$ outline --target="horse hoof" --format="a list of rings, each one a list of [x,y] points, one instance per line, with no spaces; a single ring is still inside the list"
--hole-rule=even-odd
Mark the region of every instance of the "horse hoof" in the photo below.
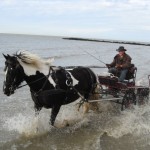
[[[70,126],[68,122],[66,125],[68,128]]]
[[[68,120],[64,120],[63,122],[63,126],[66,127],[70,126],[69,125]]]

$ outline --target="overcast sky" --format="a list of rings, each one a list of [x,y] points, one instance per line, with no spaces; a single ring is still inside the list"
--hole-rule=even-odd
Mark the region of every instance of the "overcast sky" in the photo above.
[[[150,42],[150,0],[0,0],[0,33],[10,33],[48,35],[57,36],[85,37],[86,38],[111,39],[118,40]]]

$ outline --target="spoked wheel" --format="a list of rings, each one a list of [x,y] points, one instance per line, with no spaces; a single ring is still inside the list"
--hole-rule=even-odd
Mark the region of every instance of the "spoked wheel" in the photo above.
[[[108,90],[108,94],[111,95],[116,98],[118,97],[119,89],[115,88],[110,88],[109,86]]]
[[[141,88],[137,90],[138,102],[139,105],[144,105],[142,104],[148,103],[149,97],[149,88]]]
[[[134,90],[135,89],[131,89],[127,90],[123,98],[122,102],[122,106],[121,110],[128,108],[132,108],[131,107],[134,103],[136,106],[136,96]]]

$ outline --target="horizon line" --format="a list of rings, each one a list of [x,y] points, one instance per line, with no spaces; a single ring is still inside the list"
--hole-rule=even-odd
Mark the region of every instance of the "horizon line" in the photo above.
[[[75,40],[86,41],[97,42],[101,42],[116,43],[128,44],[137,45],[141,45],[150,46],[150,43],[149,42],[135,41],[137,40],[133,41],[129,40],[130,41],[126,40],[110,39],[103,38],[105,39],[99,38],[87,38],[83,37],[71,36],[59,35],[61,36],[55,35],[51,35],[41,34],[37,34],[21,33],[0,33],[1,34],[17,35],[33,36],[38,36],[53,37],[62,37],[62,39],[67,40]]]

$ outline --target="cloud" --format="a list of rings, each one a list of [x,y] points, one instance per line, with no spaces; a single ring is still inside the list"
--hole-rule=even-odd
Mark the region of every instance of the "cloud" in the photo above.
[[[150,23],[149,26],[147,25],[142,26],[142,30],[150,31]]]
[[[4,27],[11,24],[9,27],[9,31],[12,28],[19,27],[15,30],[19,30],[19,32],[28,30],[29,32],[34,31],[36,25],[37,27],[35,33],[39,32],[44,33],[50,33],[48,34],[55,33],[77,35],[91,35],[96,36],[106,35],[110,36],[110,34],[115,37],[117,35],[122,34],[122,36],[128,32],[132,35],[139,32],[142,34],[142,32],[150,32],[150,4],[149,0],[2,0],[0,3],[0,11],[1,23]]]
[[[77,14],[82,13],[82,14],[93,13],[91,14],[96,13],[100,15],[114,16],[118,15],[123,14],[129,11],[130,12],[132,11],[131,16],[133,12],[134,13],[139,12],[146,9],[150,11],[150,5],[149,1],[145,0],[96,0],[48,0],[2,0],[4,1],[0,1],[0,4],[1,10],[6,11],[11,11],[13,14],[18,15],[26,14],[35,15],[55,15],[73,14]]]
[[[42,17],[47,16],[46,17],[50,15],[54,16],[57,15],[70,15],[75,14],[86,15],[90,14],[96,16],[116,17],[120,17],[120,16],[124,17],[126,16],[130,18],[130,17],[134,17],[137,15],[145,16],[149,16],[150,8],[150,4],[148,0],[97,0],[54,0],[4,0],[0,2],[0,9],[3,14],[7,13],[11,15],[18,16],[33,16],[37,15],[44,16]],[[149,12],[146,15],[145,11]]]
[[[77,12],[89,12],[94,11],[105,8],[110,7],[112,2],[106,1],[95,1],[93,0],[92,2],[90,1],[80,0],[82,1],[76,0],[77,1],[58,0],[53,1],[49,0],[25,0],[27,1],[19,0],[5,0],[1,2],[0,5],[3,10],[11,9],[12,10],[29,10],[33,12],[34,13],[38,12],[43,14],[43,13],[47,14],[52,13],[60,13]]]
[[[3,0],[2,2],[1,0],[1,5],[6,6],[14,5],[17,1],[15,0]]]
[[[141,5],[145,6],[145,5],[149,4],[149,0],[129,0],[128,3],[131,4],[136,5],[140,5],[141,7]]]
[[[68,32],[72,34],[78,34],[82,32],[84,34],[95,34],[96,33],[97,34],[111,31],[114,29],[110,28],[104,27],[106,28],[102,27],[98,27],[100,28],[73,28],[67,29]]]

